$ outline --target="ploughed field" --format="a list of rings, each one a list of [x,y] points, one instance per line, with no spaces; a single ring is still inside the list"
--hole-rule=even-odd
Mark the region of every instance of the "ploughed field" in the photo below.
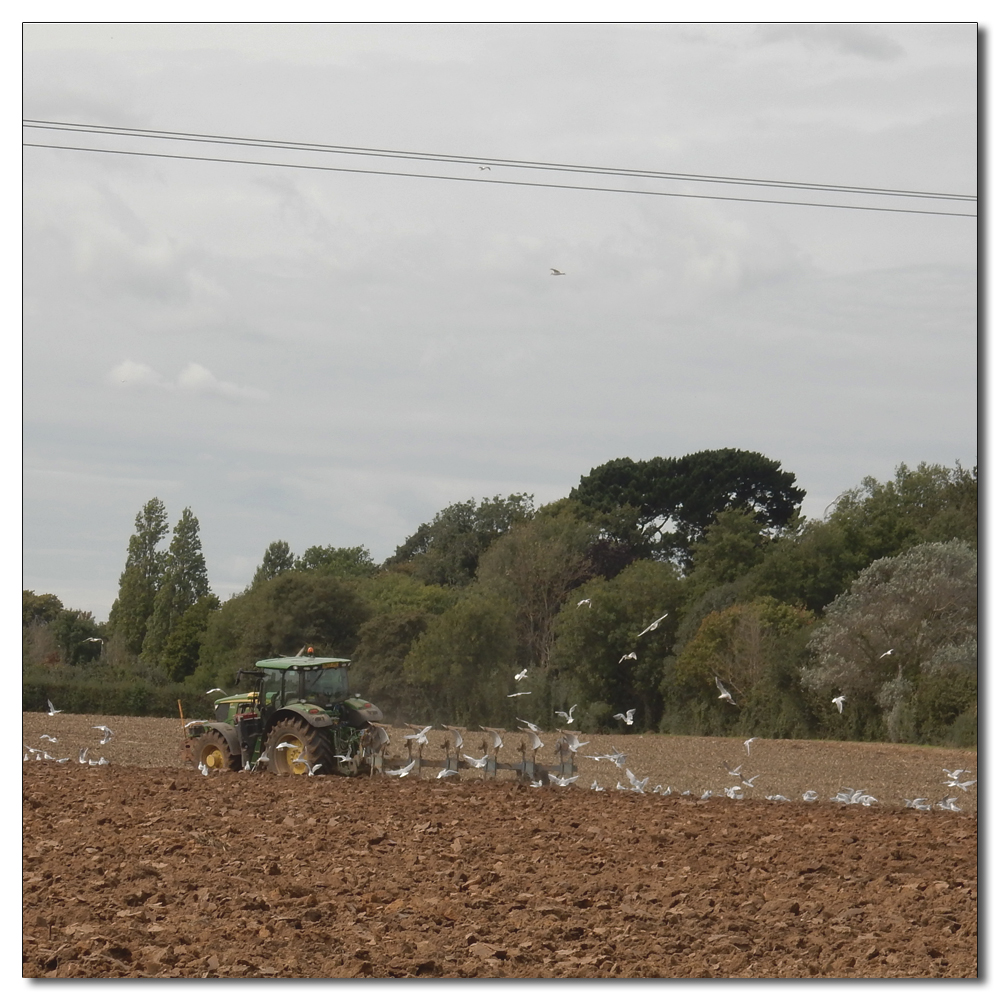
[[[977,973],[977,787],[947,789],[943,769],[977,771],[975,752],[904,746],[756,740],[747,752],[741,740],[652,735],[592,736],[577,758],[581,778],[572,786],[535,788],[470,769],[456,779],[435,780],[436,766],[401,778],[288,777],[228,772],[204,776],[181,757],[182,731],[178,720],[24,714],[24,743],[70,761],[23,762],[24,884],[23,975],[31,977],[734,977],[975,977]],[[649,777],[645,795],[614,790],[625,774],[608,761],[584,758],[613,749],[627,753],[627,766],[640,779]],[[869,807],[830,802],[842,788],[863,789],[878,800]],[[906,809],[904,799],[925,798],[932,804],[953,796],[963,812]],[[505,733],[499,761],[519,761],[522,732]],[[739,801],[725,796],[739,764],[742,778],[758,776]],[[447,731],[433,730],[423,757],[441,760]],[[464,731],[466,753],[479,758],[484,732]],[[392,729],[389,751],[406,758],[405,730]],[[557,734],[549,731],[536,759],[548,764]],[[103,747],[97,725],[109,725],[116,735]],[[79,764],[83,748],[108,765]],[[800,798],[808,788],[819,793],[813,804]],[[669,796],[651,793],[656,784],[673,789]]]

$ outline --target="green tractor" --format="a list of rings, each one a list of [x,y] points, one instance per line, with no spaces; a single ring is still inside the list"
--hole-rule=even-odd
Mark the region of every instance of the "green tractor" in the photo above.
[[[254,689],[246,693],[223,697],[215,701],[216,720],[189,724],[186,746],[197,767],[234,771],[266,768],[277,774],[357,774],[362,762],[362,740],[367,729],[383,718],[381,710],[358,695],[349,696],[348,659],[315,656],[310,654],[257,660],[254,670],[241,670],[237,677],[237,685],[243,677],[253,678]]]

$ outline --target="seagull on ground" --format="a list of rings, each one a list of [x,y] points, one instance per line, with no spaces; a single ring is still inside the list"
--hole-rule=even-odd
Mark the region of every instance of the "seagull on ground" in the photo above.
[[[629,653],[622,656],[618,662],[620,664],[627,660],[637,660],[637,655],[634,651]]]
[[[589,607],[592,605],[592,599],[588,598],[584,598],[577,602],[577,608],[585,605]]]
[[[89,752],[89,748],[83,748],[80,752],[78,758],[79,764],[86,764]]]
[[[66,757],[57,759],[55,758],[51,758],[57,763],[61,764],[69,762],[70,758]]]
[[[480,758],[474,758],[464,754],[463,757],[474,767],[478,769],[484,769],[490,755],[485,755]]]
[[[533,723],[523,719],[517,718],[516,721],[523,722],[528,728],[531,732],[538,733],[542,731],[540,727]]]
[[[699,799],[703,801],[712,797],[713,793],[712,790],[705,790]]]
[[[436,776],[437,779],[441,779],[449,777],[458,775],[458,771],[453,769],[443,768]]]
[[[895,652],[894,648],[891,648],[885,652],[878,657],[878,659],[881,659],[891,655]]]
[[[529,669],[525,668],[520,671],[514,675],[515,681],[520,681],[526,678]]]
[[[629,709],[625,714],[619,713],[612,716],[612,718],[623,721],[626,725],[631,726],[633,725],[634,716],[636,709]]]
[[[566,274],[562,271],[555,268],[550,268],[551,274],[554,276],[562,276]]]
[[[640,637],[648,632],[656,630],[661,622],[670,614],[666,613],[646,627],[637,637]]]
[[[47,699],[48,709],[47,714],[51,717],[57,714],[61,714],[63,710],[56,709],[51,700]]]
[[[521,691],[510,694],[508,694],[506,698],[514,698],[527,695],[531,695],[533,693],[530,691]]]
[[[223,689],[216,687],[209,690],[205,692],[207,696],[214,693],[219,693],[226,697],[226,693]]]
[[[716,676],[715,681],[716,685],[720,692],[719,699],[724,700],[735,706],[736,704],[730,693]]]
[[[47,734],[44,734],[39,737],[39,741],[44,740],[53,743],[57,743],[58,739]]]
[[[930,811],[932,807],[925,798],[907,799],[903,798],[907,808],[911,808],[922,811]]]
[[[839,713],[842,714],[843,712],[843,706],[846,699],[846,695],[840,695],[832,698],[832,703],[837,706]]]
[[[384,774],[391,776],[405,777],[417,764],[417,760],[413,758],[407,765],[395,770],[386,770]]]
[[[209,768],[204,762],[199,762],[198,769],[206,778],[209,774]]]
[[[725,795],[731,799],[742,800],[743,798],[743,793],[740,785],[736,785],[724,789]]]
[[[102,739],[100,741],[100,745],[104,745],[108,743],[114,735],[114,733],[107,725],[102,725],[100,726],[93,726],[92,728],[100,731],[104,734]]]
[[[572,724],[574,720],[573,713],[578,706],[575,704],[570,708],[569,712],[555,711],[554,714],[563,718],[566,725]]]
[[[808,790],[802,794],[803,801],[810,802],[814,802],[818,800],[818,793],[813,790]]]
[[[765,799],[769,801],[784,802],[791,801],[788,798],[780,794],[771,795],[765,796]]]

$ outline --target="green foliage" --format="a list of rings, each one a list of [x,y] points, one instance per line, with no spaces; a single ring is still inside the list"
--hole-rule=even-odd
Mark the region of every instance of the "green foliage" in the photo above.
[[[755,516],[747,511],[729,510],[720,512],[714,522],[707,527],[703,537],[692,545],[692,570],[688,575],[689,600],[701,596],[719,585],[736,581],[764,560],[770,539]]]
[[[555,621],[555,640],[550,661],[558,678],[569,680],[583,701],[583,709],[601,702],[612,709],[596,721],[603,726],[611,724],[610,715],[636,707],[635,725],[640,729],[656,728],[663,706],[660,691],[664,661],[675,639],[677,613],[683,598],[683,584],[675,567],[666,562],[637,560],[611,580],[594,579],[577,589],[564,603]],[[665,614],[667,618],[653,630],[639,636],[648,625]],[[637,659],[621,659],[633,651]]]
[[[251,582],[251,588],[263,582],[271,579],[293,568],[295,560],[288,543],[282,540],[278,540],[270,543],[265,551],[261,564],[257,568]]]
[[[88,640],[102,637],[91,612],[71,609],[62,609],[56,616],[49,627],[60,652],[62,662],[73,665],[88,662],[99,658],[102,643]]]
[[[922,726],[927,728],[929,736],[940,733],[971,705],[974,698],[967,683],[952,687],[961,705],[944,696],[940,676],[960,677],[973,674],[976,656],[978,597],[976,552],[966,543],[953,541],[920,544],[898,556],[878,559],[859,575],[850,588],[829,606],[809,645],[815,661],[803,673],[805,683],[814,690],[835,688],[858,704],[879,705],[891,739],[923,739]]]
[[[346,578],[356,578],[372,576],[376,573],[378,568],[366,547],[360,546],[345,548],[338,548],[331,546],[310,546],[301,557],[294,560],[294,569],[301,571],[316,571]]]
[[[198,521],[189,508],[185,508],[174,530],[159,588],[156,593],[142,648],[142,657],[151,663],[159,664],[162,653],[184,614],[200,599],[209,595],[207,571],[200,541]]]
[[[657,457],[643,462],[626,458],[616,459],[592,470],[570,494],[571,498],[604,512],[627,506],[638,512],[637,527],[662,556],[689,563],[692,548],[722,511],[741,510],[749,512],[762,526],[774,528],[784,526],[796,516],[805,492],[794,486],[794,474],[781,471],[780,463],[760,454],[736,449],[718,449],[693,453],[678,459]]]
[[[129,541],[125,568],[120,578],[118,596],[111,609],[108,624],[110,633],[119,637],[130,652],[137,655],[142,649],[156,594],[161,582],[168,555],[157,547],[167,534],[168,524],[165,507],[159,499],[154,497],[144,505],[135,520],[135,531]]]
[[[219,599],[213,593],[202,596],[182,614],[167,639],[160,657],[160,666],[172,681],[182,681],[194,672],[198,664],[202,642],[206,634],[208,620],[212,612],[217,611],[220,607]]]
[[[33,624],[45,625],[52,622],[63,609],[63,605],[60,599],[52,594],[36,595],[32,590],[22,590],[22,621],[25,628]]]
[[[386,562],[386,566],[408,571],[423,582],[460,587],[469,585],[475,578],[480,557],[494,541],[516,524],[530,519],[533,515],[532,497],[527,494],[512,494],[505,499],[498,495],[490,500],[485,499],[477,506],[474,500],[454,504],[439,512],[430,524],[421,524],[418,529]]]

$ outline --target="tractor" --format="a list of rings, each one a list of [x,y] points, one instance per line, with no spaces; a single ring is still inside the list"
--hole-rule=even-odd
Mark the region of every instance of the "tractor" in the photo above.
[[[254,670],[241,670],[237,676],[238,686],[244,676],[253,680],[254,688],[246,693],[222,697],[215,701],[216,719],[189,724],[186,747],[197,766],[217,770],[267,770],[280,774],[357,774],[363,761],[362,742],[366,730],[383,718],[382,711],[359,695],[349,695],[348,659],[314,656],[310,654],[257,660]]]

